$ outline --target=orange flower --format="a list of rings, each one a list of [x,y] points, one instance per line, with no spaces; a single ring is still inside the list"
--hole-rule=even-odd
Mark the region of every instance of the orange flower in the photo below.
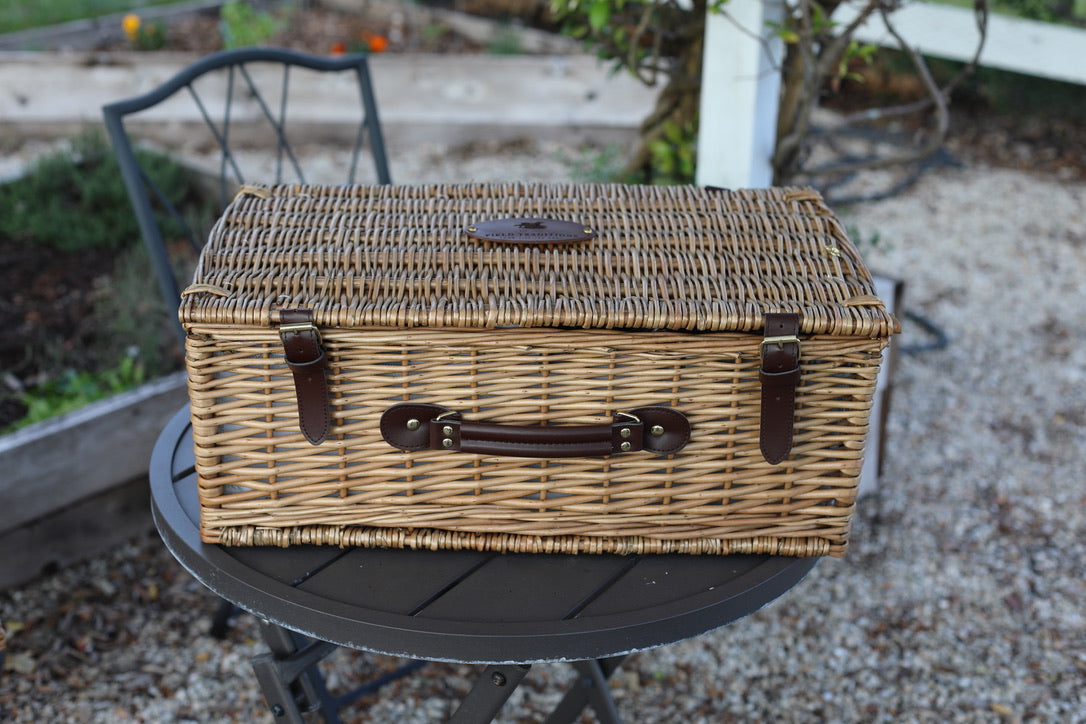
[[[380,53],[388,49],[389,42],[388,38],[382,35],[373,33],[369,31],[363,31],[361,35],[363,40],[365,41],[370,52],[375,53]]]
[[[336,42],[331,45],[330,51],[332,55],[343,55],[346,51],[346,46],[341,42]]]
[[[130,41],[135,41],[138,35],[141,25],[141,20],[136,14],[128,13],[122,19],[122,29]]]

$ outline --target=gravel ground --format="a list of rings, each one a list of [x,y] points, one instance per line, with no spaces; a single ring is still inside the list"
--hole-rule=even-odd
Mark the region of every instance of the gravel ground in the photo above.
[[[902,356],[897,374],[884,477],[878,496],[862,500],[847,558],[822,561],[804,582],[765,609],[731,626],[689,641],[633,656],[616,675],[613,690],[620,711],[628,722],[1086,722],[1086,535],[1083,474],[1086,451],[1086,348],[1075,341],[1086,337],[1086,186],[1013,171],[975,167],[935,169],[902,196],[842,211],[860,239],[881,239],[865,248],[871,267],[907,281],[906,306],[939,324],[951,340],[946,349]],[[216,600],[176,565],[152,534],[94,560],[0,595],[9,648],[0,686],[0,720],[22,722],[270,722],[248,662],[261,648],[251,617],[241,617],[224,643],[204,635]],[[431,664],[419,675],[398,682],[359,704],[349,722],[440,722],[469,687],[478,667]],[[497,149],[475,148],[465,177],[464,158],[445,163],[438,148],[426,150],[397,173],[397,181],[561,177],[569,172],[557,148],[531,144]],[[536,665],[498,721],[537,722],[557,701],[571,669],[561,665]],[[399,662],[360,652],[339,652],[325,668],[332,686],[361,682]],[[924,341],[917,326],[906,321],[906,343]]]

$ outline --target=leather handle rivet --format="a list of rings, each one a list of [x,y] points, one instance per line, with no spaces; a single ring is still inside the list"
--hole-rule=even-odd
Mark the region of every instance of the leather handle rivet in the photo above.
[[[445,448],[451,448],[453,445],[453,440],[449,438],[444,438],[442,441],[442,446]]]
[[[472,226],[467,227],[467,231],[471,233],[475,233],[479,230],[476,226],[472,225]]]
[[[442,427],[442,434],[447,437],[451,437],[453,433],[453,429],[451,426],[447,425]]]
[[[660,436],[664,434],[664,428],[659,425],[653,425],[650,430],[650,433],[654,436]]]
[[[625,439],[630,437],[632,433],[630,428],[620,428],[620,436]]]
[[[406,429],[413,431],[418,430],[421,424],[419,420],[413,418],[406,421]]]
[[[632,448],[632,444],[629,442],[622,442],[620,446],[620,450],[623,452],[627,452]]]

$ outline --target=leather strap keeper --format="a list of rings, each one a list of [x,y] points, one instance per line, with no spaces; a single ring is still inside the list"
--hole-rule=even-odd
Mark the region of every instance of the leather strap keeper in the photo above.
[[[798,337],[801,316],[795,313],[767,313],[765,317],[765,336],[761,345],[761,366],[759,372],[761,387],[760,450],[768,463],[777,464],[786,459],[791,451],[793,439],[796,391],[800,381],[800,341]]]
[[[282,309],[280,315],[279,334],[283,344],[285,360],[293,375],[296,394],[300,428],[307,441],[314,445],[319,444],[327,438],[331,425],[328,385],[326,375],[326,358],[319,333],[314,324],[312,311],[307,309]]]

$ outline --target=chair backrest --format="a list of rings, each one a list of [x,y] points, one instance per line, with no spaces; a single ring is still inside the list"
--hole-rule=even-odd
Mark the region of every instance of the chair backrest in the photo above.
[[[150,128],[167,129],[171,146],[180,145],[211,161],[202,171],[217,179],[216,200],[220,211],[232,197],[238,186],[249,183],[390,183],[387,160],[366,55],[319,57],[279,48],[244,48],[215,53],[197,61],[148,93],[103,106],[104,121],[167,308],[177,309],[181,286],[155,212],[170,217],[196,251],[203,245],[203,237],[149,177],[135,149]],[[360,159],[368,146],[373,169],[360,170]],[[306,169],[307,161],[320,169]]]

